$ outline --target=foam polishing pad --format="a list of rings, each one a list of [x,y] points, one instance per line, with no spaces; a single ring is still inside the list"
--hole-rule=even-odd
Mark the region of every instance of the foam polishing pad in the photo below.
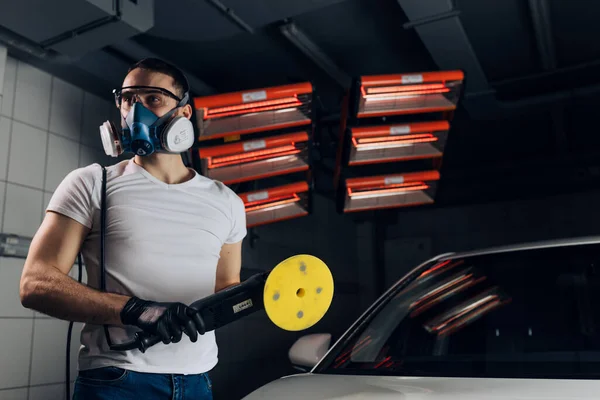
[[[289,331],[301,331],[311,327],[321,320],[328,310],[332,302],[334,291],[334,283],[332,275],[326,264],[318,258],[310,255],[296,255],[281,262],[271,271],[267,278],[264,289],[264,308],[271,321],[280,328]]]

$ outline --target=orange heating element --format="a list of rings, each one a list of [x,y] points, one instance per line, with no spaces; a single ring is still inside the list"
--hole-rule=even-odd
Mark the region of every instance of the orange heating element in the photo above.
[[[365,86],[361,86],[361,92],[364,99],[371,99],[392,98],[402,96],[411,96],[432,94],[445,93],[450,92],[450,89],[444,84],[438,84],[411,85],[403,86],[375,87],[369,88],[365,88]]]
[[[307,182],[299,182],[292,184],[278,187],[267,190],[241,194],[240,197],[243,201],[247,212],[263,210],[269,208],[274,208],[296,202],[301,200],[298,194],[310,190]]]
[[[222,167],[239,164],[294,155],[301,153],[301,149],[297,145],[308,141],[308,133],[304,132],[299,132],[270,138],[248,141],[202,149],[199,150],[200,157],[206,159],[208,164],[209,169]]]
[[[464,73],[458,69],[454,71],[449,71],[429,72],[413,74],[396,74],[365,76],[361,77],[361,92],[363,96],[377,96],[381,95],[385,96],[390,94],[405,95],[424,94],[418,92],[443,93],[450,91],[447,84],[450,82],[464,81]]]
[[[269,149],[253,151],[247,153],[241,154],[218,157],[212,157],[208,158],[208,168],[215,168],[249,162],[262,160],[277,157],[292,155],[300,153],[300,151],[295,145],[291,144],[292,145],[283,146]]]
[[[406,192],[410,192],[426,190],[431,186],[425,182],[430,181],[439,180],[439,171],[426,171],[428,172],[408,173],[403,175],[383,176],[379,176],[367,178],[350,178],[346,180],[347,195],[350,197],[361,197],[378,196],[389,194],[400,194]]]
[[[246,212],[249,212],[263,210],[268,208],[272,208],[289,204],[296,202],[300,200],[300,197],[294,193],[289,195],[272,198],[267,201],[258,201],[246,204]]]
[[[352,129],[352,144],[359,150],[382,146],[387,147],[392,147],[398,145],[406,145],[437,142],[439,139],[434,132],[448,131],[450,128],[448,121],[433,121],[431,122],[425,122],[400,125],[390,125],[356,128]]]
[[[360,139],[353,137],[352,140],[353,145],[358,149],[371,148],[375,147],[377,145],[386,144],[390,145],[399,144],[410,144],[429,143],[438,141],[439,139],[431,133],[422,134],[406,135],[398,137],[376,138],[370,138]]]
[[[203,111],[203,119],[219,118],[275,110],[300,107],[303,103],[298,96],[312,93],[312,85],[309,83],[300,83],[298,84],[285,85],[244,92],[234,92],[194,98],[194,103],[195,109]]]
[[[256,102],[250,104],[246,104],[208,109],[205,114],[204,119],[219,118],[238,115],[252,113],[298,107],[302,105],[302,103],[297,96],[273,100]]]

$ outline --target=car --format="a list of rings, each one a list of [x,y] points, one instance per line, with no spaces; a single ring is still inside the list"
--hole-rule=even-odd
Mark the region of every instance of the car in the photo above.
[[[461,253],[443,254],[420,265],[404,276],[371,305],[331,347],[329,334],[313,334],[299,338],[289,351],[290,361],[299,368],[307,368],[304,372],[278,379],[250,393],[244,400],[301,399],[321,400],[398,399],[414,400],[431,399],[457,400],[600,399],[600,236],[525,244]]]

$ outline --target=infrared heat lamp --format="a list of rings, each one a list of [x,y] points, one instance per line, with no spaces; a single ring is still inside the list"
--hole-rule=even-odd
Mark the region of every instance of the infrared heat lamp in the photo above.
[[[464,80],[464,72],[458,71],[445,71],[408,74],[400,74],[365,76],[360,77],[358,88],[359,92],[356,107],[356,117],[361,118],[407,114],[442,112],[456,110]]]
[[[312,105],[313,89],[311,83],[299,83],[241,92],[234,92],[194,98],[194,105],[195,109],[200,141],[265,131],[310,125],[312,121]]]
[[[252,192],[242,193],[238,196],[243,200],[246,210],[247,226],[248,228],[301,217],[309,214],[309,186],[305,181]]]
[[[424,205],[433,204],[435,194],[440,176],[439,171],[429,171],[355,178],[349,178],[345,180],[343,212],[345,213],[381,209]]]
[[[198,150],[202,174],[210,178],[229,184],[244,182],[286,174],[301,172],[309,170],[309,134],[305,131],[243,141],[222,145],[201,148]]]
[[[350,144],[348,159],[348,165],[353,166],[378,163],[397,162],[419,159],[437,158],[442,157],[450,126],[447,120],[440,121],[376,126],[357,127],[349,129],[349,135],[347,139]]]

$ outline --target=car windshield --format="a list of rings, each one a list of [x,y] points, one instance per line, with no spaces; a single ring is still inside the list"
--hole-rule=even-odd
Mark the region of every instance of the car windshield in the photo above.
[[[383,303],[332,350],[314,372],[331,374],[365,374],[411,376],[583,379],[599,378],[600,372],[600,245],[593,244],[517,251],[449,259],[431,264],[416,272],[396,288]]]

